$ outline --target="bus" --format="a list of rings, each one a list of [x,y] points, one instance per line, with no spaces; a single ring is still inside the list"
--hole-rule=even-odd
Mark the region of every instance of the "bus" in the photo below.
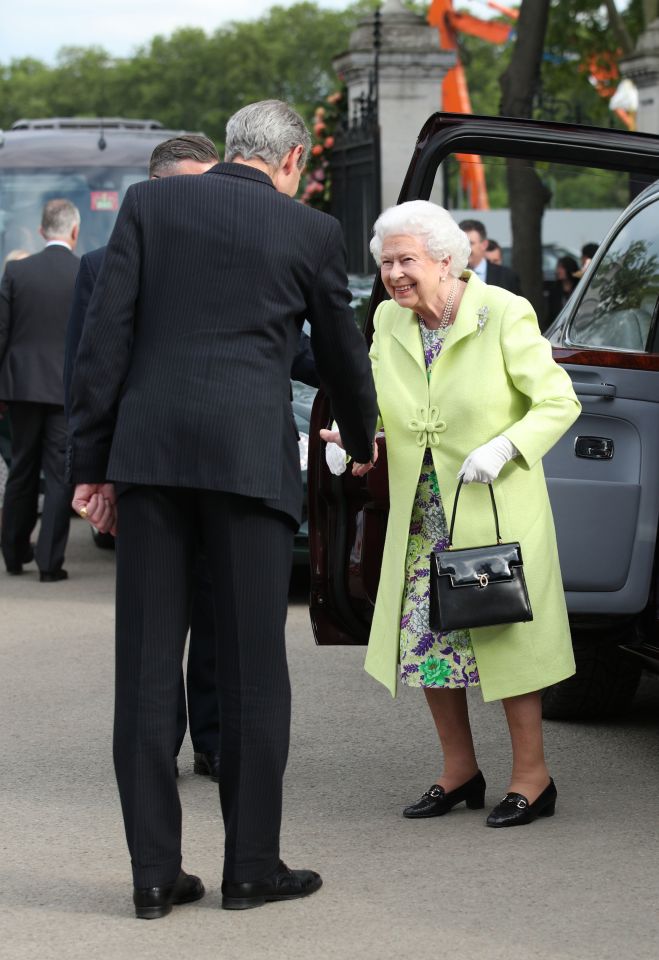
[[[67,198],[77,206],[81,215],[80,237],[76,252],[80,255],[107,243],[125,192],[130,184],[146,178],[151,152],[158,143],[186,132],[165,129],[159,121],[116,118],[51,118],[18,120],[8,131],[0,131],[0,264],[11,251],[19,249],[31,254],[43,249],[43,241],[38,232],[44,203],[53,198]]]

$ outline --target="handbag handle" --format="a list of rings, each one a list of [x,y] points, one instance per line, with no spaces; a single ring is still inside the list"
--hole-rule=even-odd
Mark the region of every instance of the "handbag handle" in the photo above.
[[[463,485],[463,479],[460,478],[455,496],[450,524],[449,535],[448,549],[452,548],[454,527],[459,496]],[[502,542],[499,526],[498,515],[492,484],[488,483],[489,490],[493,511],[496,533],[497,544]]]

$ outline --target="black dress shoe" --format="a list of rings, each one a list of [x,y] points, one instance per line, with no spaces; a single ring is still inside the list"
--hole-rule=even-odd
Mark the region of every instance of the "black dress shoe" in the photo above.
[[[200,878],[181,871],[175,883],[167,886],[146,888],[134,888],[133,899],[137,919],[154,919],[162,917],[171,912],[172,906],[196,901],[204,897],[205,889]]]
[[[289,900],[307,896],[317,891],[322,886],[322,879],[318,873],[308,870],[291,870],[280,860],[279,865],[273,873],[261,880],[242,882],[222,881],[222,908],[227,909],[247,909],[263,905],[267,902]]]
[[[200,775],[209,776],[213,782],[219,783],[220,760],[220,753],[206,753],[194,752],[194,773]]]
[[[549,817],[554,815],[557,796],[557,791],[553,779],[550,778],[550,783],[533,803],[529,804],[528,799],[519,793],[507,793],[501,801],[491,812],[487,818],[486,825],[492,827],[507,827],[527,824],[539,817]]]
[[[441,785],[435,784],[414,804],[404,809],[403,816],[407,818],[425,818],[445,815],[456,805],[464,801],[469,809],[482,809],[484,805],[484,800],[486,785],[482,772],[478,771],[476,775],[459,787],[447,793]]]
[[[52,571],[44,571],[40,572],[40,582],[57,582],[68,579],[68,572],[62,568]]]

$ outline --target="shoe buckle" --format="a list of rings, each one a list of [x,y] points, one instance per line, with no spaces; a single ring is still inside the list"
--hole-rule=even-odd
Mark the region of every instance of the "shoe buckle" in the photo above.
[[[436,798],[442,794],[442,788],[438,785],[434,785],[428,792],[428,796],[432,798]]]
[[[516,804],[517,808],[521,810],[525,809],[528,805],[528,802],[524,799],[522,798],[518,800]]]

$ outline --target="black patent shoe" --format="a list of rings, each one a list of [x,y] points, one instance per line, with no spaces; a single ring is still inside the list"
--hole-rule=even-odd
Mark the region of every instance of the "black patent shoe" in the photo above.
[[[220,759],[219,753],[208,753],[194,752],[194,764],[193,769],[195,774],[207,776],[215,783],[219,783]]]
[[[476,775],[459,787],[447,793],[441,785],[435,784],[414,804],[404,809],[403,816],[407,818],[424,818],[441,816],[447,813],[455,806],[464,801],[469,809],[483,809],[486,785],[482,772],[478,771]]]
[[[222,908],[240,910],[261,906],[268,902],[288,900],[304,897],[316,892],[322,886],[322,879],[316,872],[308,870],[290,870],[281,860],[275,871],[267,877],[260,880],[242,882],[222,881]]]
[[[519,793],[507,793],[501,801],[491,812],[487,818],[486,825],[492,827],[507,827],[527,824],[540,817],[550,817],[554,815],[557,796],[557,791],[553,779],[550,778],[550,783],[533,803],[529,804],[528,799]]]
[[[181,872],[173,885],[144,888],[134,888],[133,899],[137,919],[154,919],[162,917],[171,912],[173,905],[179,905],[199,900],[204,896],[205,890],[201,878]]]

